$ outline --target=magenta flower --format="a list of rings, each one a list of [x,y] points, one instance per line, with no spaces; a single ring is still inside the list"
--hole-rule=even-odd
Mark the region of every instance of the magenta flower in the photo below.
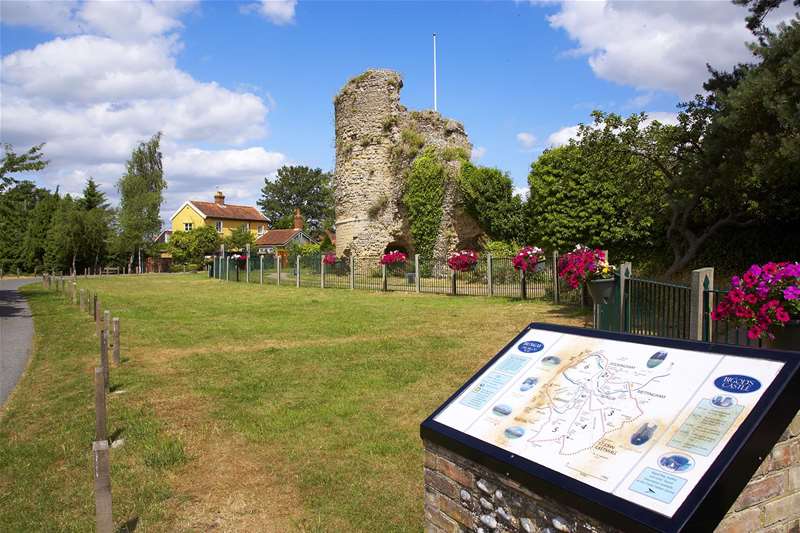
[[[796,286],[795,284],[784,289],[783,295],[786,300],[795,300],[800,299],[800,287]]]

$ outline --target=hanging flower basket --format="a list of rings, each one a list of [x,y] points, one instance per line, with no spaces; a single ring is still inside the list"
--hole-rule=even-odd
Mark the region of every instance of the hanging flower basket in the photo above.
[[[712,313],[712,320],[731,320],[739,326],[747,328],[749,340],[763,339],[771,347],[783,349],[800,350],[800,262],[770,262],[763,265],[753,265],[741,276],[732,276],[730,290]]]
[[[380,260],[380,264],[385,265],[401,264],[406,262],[407,258],[407,255],[400,251],[396,250],[387,253],[382,256]]]
[[[541,248],[530,246],[526,246],[522,248],[512,260],[513,268],[518,271],[526,272],[534,272],[538,263],[544,260],[544,253]]]
[[[472,250],[464,250],[454,253],[448,258],[447,263],[449,268],[455,272],[466,272],[474,268],[478,261],[478,253]]]
[[[583,284],[596,279],[613,279],[615,267],[607,262],[604,251],[597,249],[593,250],[583,245],[577,245],[574,250],[565,254],[559,259],[558,268],[558,276],[564,280],[570,288],[576,289]]]

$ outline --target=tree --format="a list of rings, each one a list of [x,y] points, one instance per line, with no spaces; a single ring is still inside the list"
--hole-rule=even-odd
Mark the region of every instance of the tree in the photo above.
[[[89,177],[86,185],[83,191],[83,196],[78,199],[78,203],[81,208],[87,211],[97,208],[104,209],[108,209],[109,206],[105,194],[101,191],[92,177]]]
[[[277,177],[274,181],[266,178],[261,197],[257,203],[274,228],[292,228],[295,208],[299,208],[310,230],[315,233],[332,225],[334,218],[330,174],[324,172],[319,168],[314,169],[303,166],[283,166],[277,170]]]
[[[525,215],[521,198],[514,195],[513,182],[507,174],[495,168],[479,167],[466,161],[462,163],[459,180],[465,208],[468,213],[473,216],[492,239],[508,241],[519,240],[525,234]]]
[[[619,147],[613,144],[616,140],[603,139],[611,144],[602,146],[603,158],[575,143],[545,151],[532,165],[528,180],[530,191],[527,206],[531,231],[530,242],[549,249],[564,250],[579,243],[594,247],[612,248],[632,255],[638,249],[651,243],[655,223],[654,216],[660,202],[658,189],[654,183],[637,185],[637,194],[631,194],[632,174],[655,176],[651,168],[638,169],[636,160],[622,152],[614,154]]]
[[[177,231],[172,234],[167,248],[172,255],[173,261],[178,264],[187,263],[201,263],[205,255],[213,252],[218,248],[220,241],[219,235],[213,227],[209,226],[204,226],[185,232]]]
[[[126,172],[117,184],[120,200],[119,219],[121,248],[129,255],[128,268],[132,269],[135,254],[150,244],[161,228],[159,211],[163,201],[163,192],[168,186],[163,176],[162,157],[160,150],[161,133],[159,132],[146,142],[141,142],[134,150],[126,165]]]
[[[85,252],[85,242],[84,238],[85,226],[84,212],[70,196],[66,195],[60,202],[52,218],[50,227],[48,231],[45,259],[46,266],[52,269],[66,271],[70,270],[77,271],[78,258]]]
[[[38,187],[30,181],[20,181],[15,183],[4,192],[0,193],[0,267],[6,271],[17,268],[23,271],[31,271],[43,263],[30,257],[26,245],[26,241],[31,223],[35,220],[34,215],[40,215],[51,194],[46,190]],[[49,210],[44,213],[46,220],[43,232],[39,237],[43,241],[52,215],[53,206],[49,205]]]
[[[4,154],[0,167],[0,192],[16,181],[9,175],[21,172],[30,172],[44,169],[47,165],[48,161],[43,159],[42,147],[44,143],[31,147],[28,151],[23,154],[16,154],[11,144],[3,144]]]
[[[243,225],[234,230],[227,236],[224,239],[225,249],[232,251],[244,251],[248,244],[252,246],[255,242],[255,239],[252,233]]]

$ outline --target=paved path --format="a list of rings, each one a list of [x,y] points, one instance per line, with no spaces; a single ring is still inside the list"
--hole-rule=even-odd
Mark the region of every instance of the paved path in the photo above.
[[[21,286],[36,281],[33,279],[0,280],[0,406],[2,406],[16,385],[26,367],[31,349],[33,334],[33,322],[30,310],[25,300],[16,289]]]

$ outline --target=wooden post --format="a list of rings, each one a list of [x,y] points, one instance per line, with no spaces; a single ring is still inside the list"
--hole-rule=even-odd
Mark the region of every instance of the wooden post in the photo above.
[[[298,289],[300,286],[300,269],[301,259],[300,255],[296,255],[296,266],[295,270],[296,286]]]
[[[114,533],[114,527],[112,509],[111,481],[110,476],[110,452],[107,439],[102,441],[95,441],[93,444],[93,461],[96,514],[96,529],[97,533]]]
[[[97,323],[99,312],[98,314],[99,302],[97,294],[98,293],[94,293],[93,296],[93,318]]]
[[[77,305],[78,301],[77,302],[78,294],[77,287],[77,283],[73,281],[72,284],[72,301],[73,305]]]
[[[355,287],[355,256],[351,255],[349,259],[350,263],[350,269],[349,280],[350,288],[352,291]]]
[[[382,290],[387,292],[388,288],[386,266],[387,265],[383,264],[381,265],[382,277]]]
[[[491,254],[487,254],[487,276],[488,294],[490,297],[494,295],[493,280],[493,258]]]
[[[104,330],[108,333],[109,337],[111,333],[111,314],[109,310],[105,310],[103,313],[103,326]],[[110,336],[107,340],[107,341],[111,341]]]
[[[104,369],[97,366],[94,370],[95,408],[95,441],[103,441],[107,440],[107,416],[106,393],[106,384],[105,380]]]
[[[419,293],[421,290],[420,269],[419,264],[419,254],[415,254],[414,263],[415,261],[415,292]]]
[[[108,355],[108,345],[107,338],[108,332],[104,330],[100,330],[100,358],[101,366],[104,372],[106,388],[108,388],[110,379]]]
[[[277,285],[280,285],[281,281],[281,260],[280,256],[276,251],[275,255],[277,270]]]
[[[226,272],[225,277],[226,281],[229,281],[230,260],[230,257],[226,257],[225,260],[225,266],[226,264],[225,270]]]
[[[711,312],[710,307],[712,303],[710,297],[707,303],[708,308],[704,304],[704,294],[706,290],[713,290],[714,286],[714,268],[700,268],[692,271],[691,276],[690,329],[689,333],[690,339],[697,340],[704,340],[704,337],[709,341],[713,340],[709,331],[705,331],[706,335],[704,336],[704,315]]]
[[[246,244],[246,281],[249,285],[250,279],[250,264],[251,260],[250,249],[250,243]]]
[[[325,287],[325,269],[324,254],[321,254],[320,259],[320,285],[323,290]]]
[[[457,286],[456,271],[452,271],[451,274],[451,295],[456,295],[457,293]]]
[[[85,291],[82,287],[79,291],[79,299],[80,311],[85,313],[86,309],[86,304]]]
[[[619,267],[619,278],[620,282],[619,295],[619,332],[627,332],[626,321],[627,317],[625,300],[627,285],[627,279],[631,277],[632,269],[632,264],[629,262],[624,262]]]
[[[116,366],[120,366],[121,362],[120,350],[120,320],[118,317],[114,317],[112,321],[113,337],[113,361]]]
[[[526,278],[525,271],[521,269],[520,268],[519,274],[520,272],[520,296],[523,300],[527,298],[527,293]]]
[[[553,292],[554,304],[560,304],[560,299],[558,271],[558,252],[554,251],[552,254],[552,268]]]
[[[263,269],[264,257],[265,256],[261,255],[259,256],[260,262],[259,278],[259,282],[262,286],[263,284]]]

